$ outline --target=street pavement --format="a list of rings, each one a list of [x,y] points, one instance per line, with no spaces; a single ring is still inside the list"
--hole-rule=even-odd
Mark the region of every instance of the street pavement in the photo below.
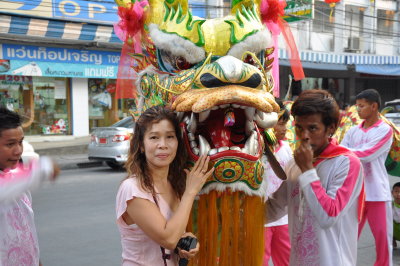
[[[35,220],[38,233],[41,255],[42,266],[106,266],[121,265],[121,249],[119,233],[115,223],[115,198],[119,184],[125,175],[123,172],[113,171],[107,167],[97,167],[62,171],[55,183],[46,183],[37,191],[33,193],[33,206],[35,214]]]
[[[122,171],[114,171],[104,166],[100,167],[82,168],[62,171],[61,175],[55,183],[47,183],[37,191],[33,193],[33,205],[35,212],[35,219],[37,227],[41,252],[41,259],[44,266],[103,266],[121,265],[121,250],[119,234],[115,222],[115,197],[119,184],[126,174]],[[358,261],[357,266],[372,266],[375,260],[374,240],[367,224],[358,242]],[[393,265],[400,266],[400,248],[394,250]],[[400,180],[396,177],[391,177],[391,184]]]

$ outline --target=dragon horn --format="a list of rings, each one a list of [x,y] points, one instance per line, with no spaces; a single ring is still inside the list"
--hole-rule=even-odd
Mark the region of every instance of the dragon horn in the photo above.
[[[150,9],[150,13],[147,17],[146,24],[148,25],[153,23],[159,25],[161,24],[164,18],[166,13],[172,8],[173,10],[177,10],[179,6],[181,7],[183,15],[184,14],[188,12],[188,0],[149,0]]]

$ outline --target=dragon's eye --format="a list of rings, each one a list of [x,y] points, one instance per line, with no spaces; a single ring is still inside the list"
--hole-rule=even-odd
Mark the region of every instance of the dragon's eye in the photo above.
[[[178,71],[189,69],[191,68],[195,65],[190,63],[182,56],[178,56],[174,55],[171,53],[164,50],[159,49],[158,52],[158,60],[160,67],[160,69],[166,72],[173,73],[180,72]]]
[[[193,67],[193,64],[190,64],[190,63],[186,61],[186,59],[180,56],[175,58],[176,62],[175,60],[176,64],[176,68],[180,70],[185,70],[190,68]]]
[[[249,54],[245,57],[244,61],[245,63],[258,67],[260,67],[258,63],[254,57]],[[263,65],[264,63],[264,56],[265,52],[263,50],[256,55],[258,59],[260,64]]]
[[[244,58],[244,62],[248,64],[255,65],[256,63],[251,55],[247,55],[245,59]]]

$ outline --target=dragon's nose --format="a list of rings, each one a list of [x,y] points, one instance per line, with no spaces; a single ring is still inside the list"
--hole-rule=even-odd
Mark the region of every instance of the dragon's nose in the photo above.
[[[247,75],[243,75],[244,69],[244,63],[240,60],[232,56],[225,56],[215,61],[215,66],[220,69],[216,69],[211,73],[205,73],[200,76],[200,81],[204,87],[211,88],[215,87],[219,87],[229,85],[239,85],[252,88],[257,88],[262,81],[261,75],[257,68],[247,65],[246,72],[250,70],[250,71],[254,73],[249,76]]]

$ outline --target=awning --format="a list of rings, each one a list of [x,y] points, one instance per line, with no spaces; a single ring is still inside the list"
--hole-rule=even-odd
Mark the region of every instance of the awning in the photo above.
[[[369,74],[380,75],[396,76],[400,76],[400,64],[394,65],[372,65],[360,64],[356,64],[355,67],[356,72]]]
[[[322,63],[329,64],[345,64],[346,62],[346,54],[338,54],[322,52],[304,51],[300,51],[299,53],[301,61],[304,62]],[[289,59],[289,57],[285,49],[279,49],[279,58],[282,59]]]
[[[75,41],[88,42],[107,43],[122,44],[118,37],[116,36],[112,25],[106,24],[99,24],[83,22],[75,22],[58,19],[48,19],[38,18],[20,15],[14,15],[12,16],[4,14],[0,14],[0,34],[3,38],[7,35],[14,36],[20,36],[26,39],[26,36],[36,39],[40,38],[57,41]]]
[[[302,65],[304,69],[314,69],[323,70],[342,71],[346,71],[348,70],[347,66],[343,64],[325,63],[312,62],[302,61]],[[280,59],[279,61],[279,65],[284,66],[290,66],[289,60],[284,59]]]
[[[392,56],[378,55],[358,54],[347,54],[346,57],[346,62],[347,64],[351,64],[378,65],[388,65],[392,64],[399,65],[400,63],[400,57],[398,56]]]
[[[365,54],[355,54],[347,53],[337,54],[321,52],[305,51],[300,51],[300,58],[304,69],[310,69],[329,70],[336,71],[348,71],[348,65],[355,65],[355,72],[379,75],[400,76],[400,56],[371,55]],[[286,66],[290,66],[288,59],[288,55],[284,49],[280,49],[279,52],[280,65]]]

